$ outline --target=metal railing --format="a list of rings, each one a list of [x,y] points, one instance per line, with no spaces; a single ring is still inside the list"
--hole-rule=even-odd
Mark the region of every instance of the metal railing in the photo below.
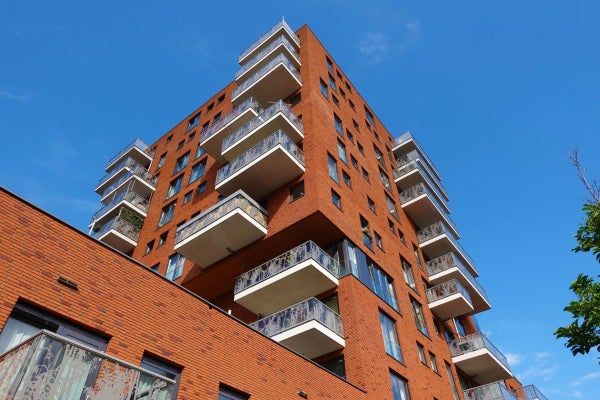
[[[517,396],[523,400],[547,400],[546,396],[533,385],[529,385],[514,390],[518,395]]]
[[[454,234],[447,228],[445,223],[441,221],[438,221],[418,231],[417,234],[418,240],[421,244],[429,240],[444,234],[448,237],[465,258],[471,265],[473,269],[475,269],[475,265],[473,261],[469,255],[459,243],[454,236]]]
[[[330,256],[312,241],[308,241],[291,250],[272,259],[250,270],[236,278],[234,293],[236,294],[291,268],[307,260],[312,259],[331,273],[334,277],[339,278],[340,267],[337,261]]]
[[[465,400],[518,400],[517,396],[511,390],[506,387],[503,381],[499,381],[469,389],[463,391],[463,396]]]
[[[454,230],[457,230],[454,222],[451,218],[448,213],[448,208],[442,206],[437,197],[425,184],[421,182],[405,190],[400,193],[401,202],[403,205],[413,200],[422,195],[426,194],[437,209],[442,213],[444,217]]]
[[[233,161],[219,169],[216,176],[216,185],[217,185],[269,151],[279,145],[283,146],[301,165],[304,165],[304,156],[302,151],[282,130],[278,130],[272,134],[233,160]]]
[[[282,44],[286,47],[291,54],[300,62],[300,54],[284,34],[283,34],[278,37],[262,50],[254,56],[249,60],[245,62],[243,66],[239,69],[235,76],[236,79],[254,66],[270,52],[277,47]]]
[[[413,139],[412,140],[415,146],[420,152],[427,161],[435,173],[436,177],[440,179],[439,171],[433,162],[429,159],[427,155],[415,138],[413,134],[409,131],[407,131],[394,140],[392,147],[393,149],[397,146],[401,145],[409,140]]]
[[[460,282],[456,279],[452,279],[428,289],[426,295],[427,293],[428,304],[456,294],[461,294],[472,304],[471,298],[468,292]]]
[[[280,53],[272,60],[266,64],[257,71],[247,78],[234,90],[232,94],[232,98],[236,97],[245,90],[256,82],[275,67],[278,63],[283,63],[292,74],[299,81],[301,81],[300,72],[293,64],[284,53]]]
[[[272,337],[297,326],[314,320],[320,323],[338,335],[343,337],[343,327],[341,318],[337,313],[315,298],[310,298],[250,324],[252,328],[267,336]]]
[[[119,178],[109,186],[102,191],[101,197],[104,197],[111,192],[120,185],[134,175],[139,177],[155,189],[157,182],[157,178],[141,165],[134,162],[134,164]]]
[[[92,217],[92,221],[99,219],[103,215],[110,210],[116,205],[122,201],[126,201],[130,203],[145,213],[147,213],[149,205],[149,201],[134,191],[130,188],[126,188],[114,194],[108,203],[104,204],[99,210],[94,213]]]
[[[240,209],[251,217],[259,224],[266,228],[267,226],[267,211],[250,198],[247,194],[240,190],[227,197],[177,229],[175,239],[176,244],[184,240],[236,209]]]
[[[226,137],[222,143],[222,152],[224,152],[247,135],[276,114],[281,112],[293,125],[303,133],[303,126],[302,122],[288,107],[283,100],[279,100],[263,110],[254,118]]]
[[[172,398],[176,383],[172,380],[113,357],[72,340],[48,331],[43,330],[0,356],[0,398],[9,400],[26,399],[63,400],[75,399],[148,400],[167,400]]]
[[[482,349],[486,349],[492,353],[503,365],[509,372],[511,369],[507,359],[489,340],[486,336],[481,333],[476,333],[468,336],[456,339],[448,343],[452,357],[455,357]]]
[[[144,143],[140,138],[136,138],[126,146],[115,156],[110,159],[106,165],[109,166],[122,156],[133,147],[136,147],[147,154],[152,158],[154,155],[150,150],[149,146]]]
[[[104,235],[111,230],[114,230],[122,234],[132,240],[137,242],[139,237],[140,229],[132,224],[132,223],[119,216],[116,216],[100,226],[101,227],[95,227],[94,231],[92,231],[91,236],[97,239],[101,238]]]
[[[454,253],[450,252],[436,258],[427,262],[426,263],[428,273],[429,277],[436,274],[440,273],[452,268],[457,268],[467,279],[480,293],[484,297],[488,298],[484,289],[470,271],[466,269]]]
[[[264,34],[256,41],[240,54],[239,59],[240,61],[249,54],[262,44],[262,42],[269,38],[271,35],[282,27],[285,29],[292,38],[298,47],[300,47],[300,42],[298,37],[287,23],[283,19],[267,32]]]
[[[396,159],[396,168],[393,173],[395,181],[403,177],[410,172],[416,169],[420,170],[421,174],[424,178],[429,186],[433,188],[441,199],[446,200],[448,196],[441,182],[433,173],[427,163],[422,162],[422,158],[416,150],[414,150]],[[438,191],[444,194],[444,196],[441,195]]]
[[[219,120],[215,121],[202,132],[202,141],[203,143],[218,132],[226,125],[243,113],[245,111],[249,109],[254,109],[258,114],[262,108],[260,104],[252,97],[250,97],[240,104],[232,109],[232,111]]]

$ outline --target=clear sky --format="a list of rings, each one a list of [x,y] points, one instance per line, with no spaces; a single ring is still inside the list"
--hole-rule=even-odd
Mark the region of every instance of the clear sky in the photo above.
[[[526,383],[534,383],[552,399],[600,400],[600,368],[596,354],[574,358],[553,336],[554,329],[568,320],[561,308],[570,300],[568,285],[578,272],[597,274],[599,267],[591,255],[572,255],[573,235],[582,218],[581,207],[586,195],[565,155],[578,145],[590,176],[600,177],[600,22],[600,3],[591,1],[574,2],[506,0],[501,2],[479,1],[344,1],[244,2],[227,9],[228,2],[154,1],[140,2],[24,1],[0,2],[0,128],[1,142],[0,184],[83,230],[99,201],[92,188],[103,173],[103,164],[136,135],[150,143],[234,78],[237,55],[284,15],[294,29],[309,24],[394,136],[411,129],[441,171],[463,243],[475,260],[494,308],[478,317],[482,328],[511,360],[517,375]]]

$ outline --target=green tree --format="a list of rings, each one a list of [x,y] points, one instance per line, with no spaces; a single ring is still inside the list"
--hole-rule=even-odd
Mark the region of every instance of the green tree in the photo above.
[[[600,282],[585,274],[579,274],[575,281],[570,285],[570,290],[575,294],[577,299],[570,302],[563,310],[571,314],[573,321],[567,325],[559,328],[554,332],[557,338],[567,339],[565,346],[569,348],[574,355],[587,353],[594,348],[600,352]],[[582,208],[585,215],[585,222],[580,226],[575,235],[577,246],[571,251],[578,252],[591,252],[600,263],[600,187],[596,181],[589,181],[586,176],[585,171],[580,162],[578,150],[573,150],[569,158],[577,170],[580,179],[591,197],[586,202]]]

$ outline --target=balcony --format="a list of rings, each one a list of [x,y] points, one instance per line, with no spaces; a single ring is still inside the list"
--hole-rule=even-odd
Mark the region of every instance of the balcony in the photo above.
[[[482,333],[476,333],[450,342],[449,345],[453,363],[464,372],[480,384],[485,384],[510,378],[513,376],[506,358]]]
[[[267,212],[246,194],[240,190],[227,197],[177,229],[174,249],[186,258],[203,268],[207,267],[266,235],[267,231]]]
[[[254,98],[250,97],[234,108],[231,112],[212,124],[202,132],[202,138],[200,144],[209,155],[222,163],[224,160],[221,156],[221,151],[223,139],[256,117],[261,112],[261,106]]]
[[[446,202],[449,198],[442,184],[433,171],[421,155],[416,151],[412,151],[396,159],[396,168],[394,171],[394,181],[400,191],[407,189],[419,183],[425,183],[436,196],[439,200],[443,207],[447,208]]]
[[[125,159],[130,158],[134,160],[139,164],[146,168],[148,168],[152,161],[154,155],[151,151],[148,145],[139,139],[135,139],[119,152],[117,155],[110,159],[106,166],[105,171],[109,172],[117,164]]]
[[[283,53],[294,63],[297,68],[301,66],[300,59],[300,55],[295,44],[292,43],[285,34],[282,33],[276,37],[267,45],[262,48],[259,52],[255,52],[255,55],[248,59],[236,74],[235,79],[237,81],[243,79],[259,69],[270,61],[278,54]]]
[[[283,101],[279,100],[261,112],[258,116],[247,123],[225,138],[222,143],[222,150],[221,155],[224,160],[231,161],[235,159],[272,133],[279,130],[282,131],[295,143],[302,141],[304,137],[302,123],[293,113]]]
[[[171,399],[175,389],[174,381],[101,352],[62,336],[44,330],[0,356],[0,398],[7,399],[138,399]]]
[[[98,211],[93,214],[91,222],[91,225],[100,223],[115,216],[122,207],[132,211],[144,218],[146,217],[149,205],[149,201],[132,190],[130,189],[126,189],[115,193]]]
[[[253,198],[260,199],[295,178],[303,174],[305,170],[303,153],[283,131],[278,130],[223,167],[217,172],[215,188],[220,194],[227,195],[239,189],[247,193]]]
[[[427,166],[429,170],[433,172],[433,178],[436,180],[441,180],[439,172],[435,166],[430,160],[425,152],[416,140],[411,132],[406,132],[395,139],[392,145],[392,151],[397,158],[414,151],[418,153],[424,162]]]
[[[345,347],[341,317],[327,306],[315,298],[310,298],[260,320],[250,325],[254,329],[298,353],[310,359],[321,356]]]
[[[463,392],[463,396],[465,400],[518,400],[514,392],[506,387],[503,381],[498,381],[486,385],[480,386],[474,388],[468,389]]]
[[[149,198],[156,188],[157,178],[141,165],[133,161],[131,161],[102,184],[96,188],[96,192],[101,196],[101,201],[106,202],[108,198],[120,189],[127,186],[130,189],[135,191],[143,197]]]
[[[96,239],[124,253],[126,253],[133,249],[137,244],[141,225],[137,226],[130,221],[120,216],[117,216],[102,224],[94,224],[93,230],[91,231],[90,235]]]
[[[514,390],[517,396],[521,400],[547,400],[546,396],[536,387],[533,385],[529,385],[527,386],[521,387]]]
[[[283,20],[282,20],[250,46],[244,51],[243,51],[239,57],[239,64],[247,64],[250,56],[260,51],[266,47],[281,34],[286,35],[289,40],[294,44],[296,48],[300,48],[300,42],[298,37],[288,24]]]
[[[462,264],[466,266],[474,276],[479,276],[474,263],[468,254],[458,242],[453,233],[444,222],[439,221],[418,231],[417,235],[422,252],[430,259],[436,258],[450,252],[455,253],[459,258]]]
[[[308,241],[293,249],[237,277],[234,292],[234,300],[255,314],[268,315],[305,299],[337,287],[340,268],[339,264],[312,241]]]
[[[460,237],[454,223],[448,214],[449,212],[445,202],[441,202],[436,194],[423,183],[419,183],[405,190],[400,193],[401,203],[404,210],[418,227],[423,227],[428,226],[439,220],[443,220],[452,231],[455,237]]]
[[[240,104],[248,98],[253,96],[260,104],[268,104],[287,97],[302,87],[301,79],[299,70],[285,53],[280,53],[271,60],[255,70],[252,74],[247,74],[244,80],[238,82],[238,86],[232,93],[232,101],[234,105]]]
[[[472,301],[468,292],[459,281],[453,279],[437,285],[427,290],[428,305],[432,312],[441,320],[445,320],[463,315],[469,314],[473,312],[473,308]]]
[[[456,279],[466,288],[470,296],[474,310],[477,313],[490,309],[491,305],[483,288],[476,279],[462,264],[459,259],[454,253],[450,252],[427,262],[427,267],[430,283],[436,285],[449,280]]]

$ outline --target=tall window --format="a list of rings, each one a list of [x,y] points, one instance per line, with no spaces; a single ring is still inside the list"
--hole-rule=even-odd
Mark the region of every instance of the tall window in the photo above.
[[[334,69],[333,68],[333,63],[331,59],[327,56],[326,57],[326,61],[327,67],[332,73]]]
[[[170,198],[175,195],[180,191],[182,184],[183,179],[183,175],[180,175],[179,177],[172,181],[171,182],[168,189],[166,197],[167,199]]]
[[[200,113],[198,113],[188,120],[188,124],[187,128],[188,130],[191,129],[197,125],[199,125],[198,124],[200,120]]]
[[[384,342],[384,346],[387,354],[388,354],[397,360],[401,362],[403,361],[401,350],[394,321],[384,313],[380,311],[380,321]]]
[[[408,388],[407,381],[394,373],[390,372],[390,376],[393,396],[393,400],[410,400]]]
[[[360,220],[361,228],[362,232],[363,242],[368,248],[372,249],[372,239],[370,231],[369,223],[364,217],[360,216]]]
[[[328,91],[328,87],[326,83],[321,80],[320,81],[320,89],[323,96],[327,99],[329,98]]]
[[[337,91],[337,86],[335,80],[332,75],[328,74],[329,84],[331,88],[335,91]]]
[[[439,373],[439,368],[437,363],[437,359],[435,355],[434,354],[430,352],[429,355],[431,366],[432,370],[437,373]]]
[[[398,219],[398,213],[397,215],[396,205],[394,201],[391,197],[386,194],[385,193],[386,202],[388,209],[391,215]]]
[[[460,400],[460,399],[454,378],[452,372],[451,367],[447,362],[445,365],[447,374],[453,394],[453,399],[456,400]]]
[[[406,282],[412,289],[416,290],[416,284],[413,273],[412,268],[412,266],[403,258],[401,258],[401,260],[403,271],[404,277]]]
[[[339,141],[338,142],[338,153],[339,157],[342,161],[343,162],[347,164],[346,148],[344,144]]]
[[[163,153],[160,157],[157,165],[157,169],[161,168],[163,166],[166,159],[166,153]]]
[[[424,364],[427,365],[427,360],[426,358],[424,346],[417,342],[417,349],[419,361]]]
[[[206,159],[194,165],[192,168],[190,177],[189,182],[190,183],[194,182],[203,176],[204,176],[206,167]]]
[[[383,164],[384,162],[383,153],[375,146],[374,145],[374,150],[376,158],[380,164]]]
[[[390,187],[390,183],[388,175],[380,168],[379,170],[381,182],[382,181],[383,186],[389,189]]]
[[[188,161],[189,161],[190,154],[188,151],[187,153],[177,159],[176,164],[174,169],[174,173],[176,173],[180,171],[187,166]]]
[[[334,115],[334,123],[337,133],[343,136],[343,127],[341,119],[335,114]]]
[[[374,115],[371,113],[369,109],[368,110],[366,106],[364,107],[365,113],[365,114],[367,121],[373,125],[375,125]]]
[[[180,369],[155,358],[148,355],[144,355],[140,365],[143,368],[162,376],[175,381],[175,387],[170,398],[175,400],[177,393],[177,389],[179,382],[181,371]],[[154,379],[148,376],[141,376],[139,380],[140,390],[143,393],[151,390]]]
[[[421,304],[420,304],[415,300],[411,298],[411,304],[414,316],[415,322],[417,327],[423,334],[428,335],[428,330],[426,325],[424,316]]]
[[[180,254],[176,253],[169,257],[167,269],[165,276],[170,280],[174,280],[178,278],[182,275],[184,263],[185,259]]]
[[[413,243],[413,249],[415,257],[415,259],[420,269],[423,270],[423,262],[421,258],[420,254],[417,247]]]
[[[341,198],[339,194],[332,189],[331,192],[331,200],[333,204],[337,207],[341,209]]]
[[[198,146],[195,154],[195,158],[199,158],[200,157],[206,153],[204,149],[204,148],[199,145]]]
[[[161,227],[163,226],[172,220],[175,208],[175,202],[173,202],[164,207],[163,207],[159,221],[158,226]]]
[[[460,318],[454,318],[455,325],[458,333],[462,336],[467,336],[466,330]]]
[[[329,155],[328,156],[328,163],[329,175],[335,182],[339,182],[338,172],[337,169],[337,163],[335,159]]]

